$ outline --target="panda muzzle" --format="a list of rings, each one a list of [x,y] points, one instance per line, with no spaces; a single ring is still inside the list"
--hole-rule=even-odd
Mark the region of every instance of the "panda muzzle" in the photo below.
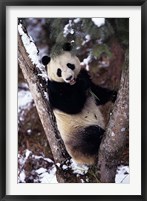
[[[69,84],[70,82],[70,85],[73,85],[77,82],[75,81],[77,80],[74,79],[70,80]]]
[[[68,76],[70,77],[66,78],[66,82],[67,80],[69,84],[72,85],[76,83],[75,77],[74,79],[73,76]]]

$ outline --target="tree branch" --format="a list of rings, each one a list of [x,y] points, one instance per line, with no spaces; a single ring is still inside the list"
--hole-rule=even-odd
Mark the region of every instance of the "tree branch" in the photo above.
[[[24,76],[29,86],[29,88],[33,97],[37,110],[41,121],[46,135],[52,152],[54,158],[55,164],[58,164],[57,169],[57,176],[58,182],[62,183],[67,182],[81,182],[80,177],[79,178],[74,175],[72,170],[70,169],[67,171],[63,171],[62,167],[65,163],[67,166],[70,162],[70,157],[67,152],[65,148],[64,144],[60,136],[55,120],[55,118],[52,112],[52,108],[50,106],[49,101],[45,98],[45,94],[44,91],[41,86],[42,84],[38,76],[38,70],[40,71],[31,61],[22,41],[21,38],[20,34],[18,34],[18,62]]]
[[[114,106],[111,118],[110,118],[105,134],[105,136],[101,144],[98,157],[98,174],[101,182],[106,183],[111,183],[115,182],[116,169],[118,164],[119,159],[124,149],[128,132],[129,114],[129,77],[128,56],[128,52],[127,52],[124,66],[122,70],[120,89],[119,88],[117,99]]]

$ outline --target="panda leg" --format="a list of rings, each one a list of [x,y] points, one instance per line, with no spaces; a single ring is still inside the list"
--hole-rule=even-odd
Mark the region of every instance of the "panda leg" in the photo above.
[[[94,164],[96,162],[97,154],[98,156],[98,151],[101,141],[102,137],[104,133],[104,129],[98,126],[92,125],[93,126],[89,126],[76,133],[76,136],[65,143],[65,145],[67,149],[68,152],[74,160],[78,163],[90,165]]]

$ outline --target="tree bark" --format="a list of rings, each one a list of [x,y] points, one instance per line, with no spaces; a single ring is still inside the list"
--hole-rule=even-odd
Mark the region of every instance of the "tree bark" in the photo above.
[[[118,92],[117,99],[114,106],[113,111],[106,130],[105,135],[102,141],[99,152],[98,157],[98,170],[97,174],[99,178],[102,183],[114,183],[115,181],[116,169],[117,168],[119,159],[124,150],[125,145],[129,127],[129,76],[128,57],[128,53],[126,53],[126,57],[124,66],[123,66],[120,85],[120,88]]]
[[[45,98],[44,89],[41,87],[42,85],[38,76],[38,72],[36,66],[32,64],[32,63],[26,50],[22,42],[21,37],[18,33],[18,63],[27,82],[35,103],[39,116],[41,121],[48,141],[54,158],[55,164],[57,164],[57,179],[59,183],[72,182],[81,182],[80,177],[79,178],[74,175],[72,171],[72,170],[65,171],[62,169],[63,165],[69,165],[70,163],[70,157],[67,152],[65,148],[64,144],[60,136],[56,123],[55,118],[52,112],[52,108],[50,106],[49,101]]]

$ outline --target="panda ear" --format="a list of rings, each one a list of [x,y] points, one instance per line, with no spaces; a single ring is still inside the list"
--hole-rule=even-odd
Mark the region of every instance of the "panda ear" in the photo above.
[[[43,56],[42,59],[42,64],[45,65],[46,65],[50,62],[51,58],[48,56]]]
[[[72,50],[72,46],[71,43],[67,42],[65,43],[64,43],[62,48],[63,48],[64,51],[71,51]]]

